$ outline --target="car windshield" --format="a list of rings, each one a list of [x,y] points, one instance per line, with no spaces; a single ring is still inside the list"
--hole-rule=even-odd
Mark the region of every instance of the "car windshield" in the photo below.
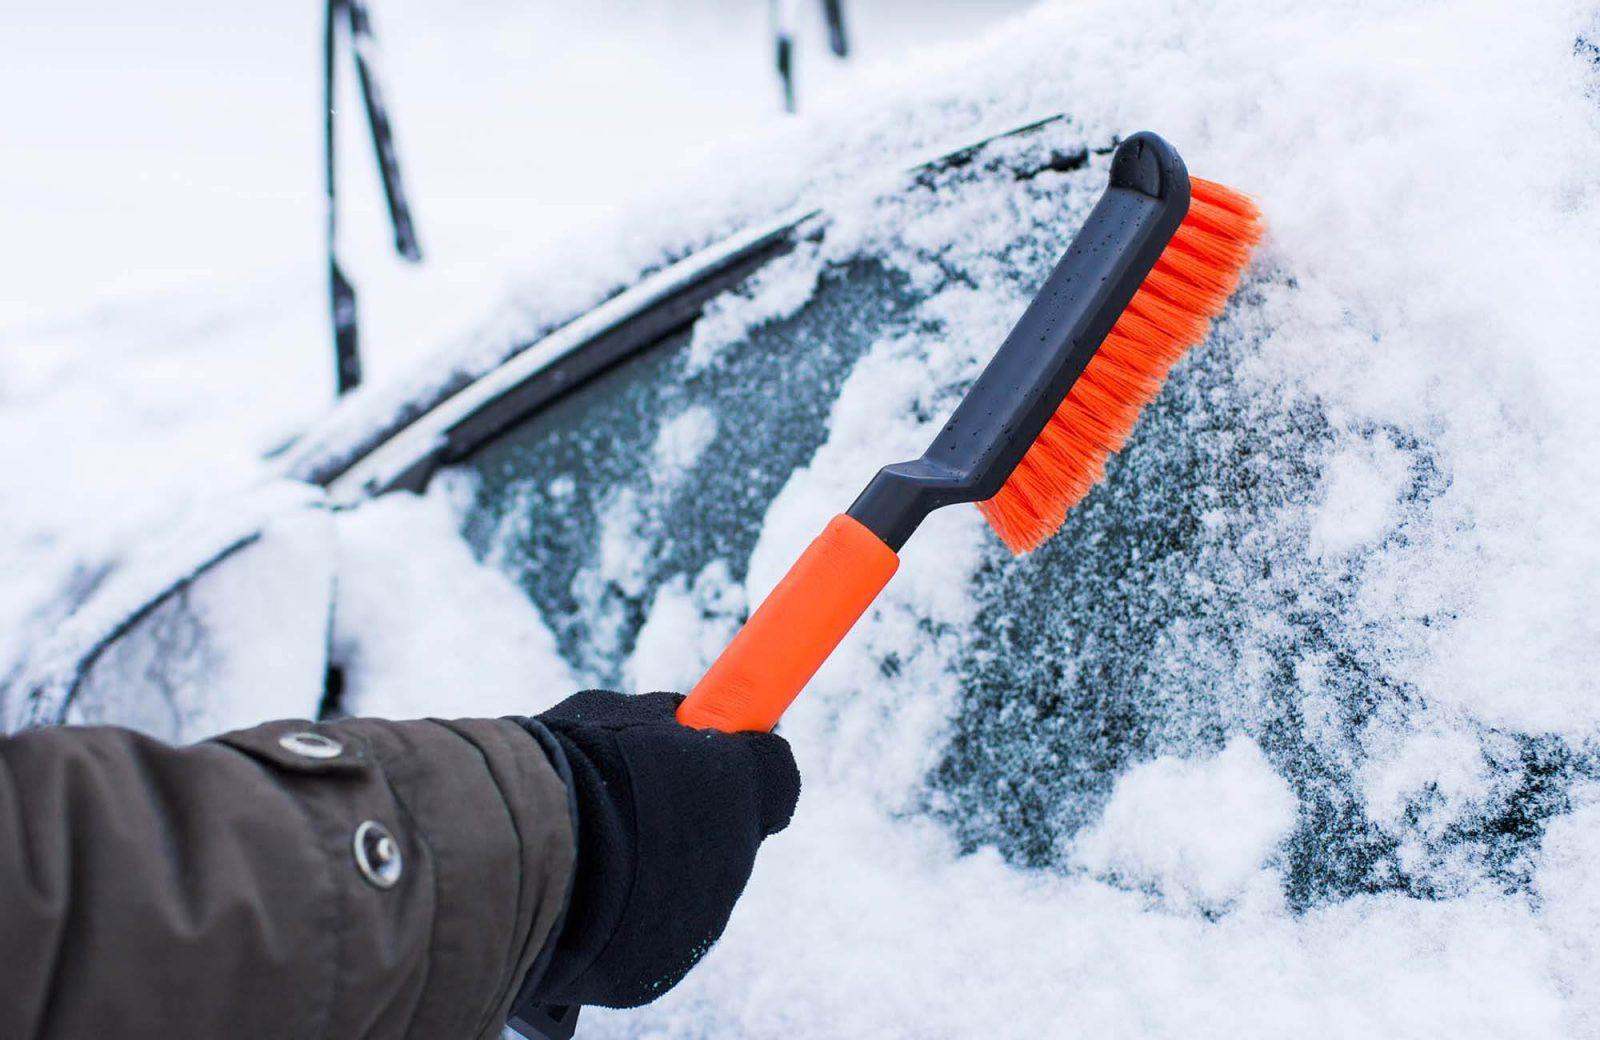
[[[799,314],[760,325],[705,364],[691,331],[681,332],[560,399],[472,456],[467,464],[479,480],[465,532],[475,549],[511,573],[538,605],[568,661],[594,684],[617,685],[661,590],[721,598],[745,581],[748,562],[770,504],[797,468],[807,463],[827,436],[829,411],[853,365],[877,338],[911,328],[916,301],[903,276],[867,259],[827,273]]]
[[[809,689],[786,724],[871,740],[887,723],[924,732],[915,753],[883,761],[894,806],[941,822],[966,850],[992,846],[1019,866],[1063,868],[1079,832],[1101,817],[1119,775],[1159,755],[1220,756],[1291,790],[1302,806],[1289,841],[1283,894],[1298,908],[1366,891],[1430,891],[1435,863],[1400,859],[1400,841],[1361,812],[1349,764],[1353,738],[1370,719],[1402,709],[1410,693],[1384,673],[1385,640],[1348,618],[1354,562],[1338,553],[1312,553],[1304,524],[1283,521],[1280,507],[1312,496],[1327,423],[1312,406],[1271,407],[1234,389],[1270,329],[1260,301],[1290,286],[1248,283],[1194,361],[1181,365],[1099,487],[1044,549],[1013,560],[967,508],[940,515],[914,539],[891,592]],[[462,529],[477,554],[514,579],[544,615],[566,662],[584,683],[636,689],[690,686],[748,608],[832,512],[841,511],[878,465],[916,455],[1039,284],[1104,184],[1107,141],[1085,140],[1065,123],[966,153],[863,205],[817,220],[798,248],[712,307],[699,323],[572,392],[465,460],[472,490]],[[1521,884],[1521,820],[1550,811],[1538,801],[1540,745],[1531,739],[1500,751],[1526,760],[1527,795],[1511,797],[1478,828],[1451,836],[1501,884]],[[1442,488],[1425,444],[1395,443],[1405,496],[1424,501]],[[1313,669],[1325,697],[1309,721],[1303,685]]]

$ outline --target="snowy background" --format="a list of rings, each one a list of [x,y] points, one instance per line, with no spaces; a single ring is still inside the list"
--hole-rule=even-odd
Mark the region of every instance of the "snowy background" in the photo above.
[[[560,315],[669,253],[822,195],[836,212],[821,243],[702,325],[706,363],[735,332],[801,306],[831,259],[868,254],[915,280],[962,275],[920,304],[928,337],[876,342],[844,382],[822,445],[773,502],[741,583],[712,575],[661,594],[622,674],[640,685],[691,675],[709,652],[692,620],[760,595],[802,539],[860,483],[864,444],[913,446],[1005,326],[1026,292],[994,251],[1049,232],[1081,174],[1023,188],[953,180],[935,197],[862,183],[865,172],[1052,110],[1071,114],[1048,144],[1100,146],[1119,130],[1158,127],[1200,173],[1253,192],[1272,233],[1240,302],[1174,383],[1122,470],[1073,522],[1094,536],[1111,502],[1159,526],[1168,489],[1195,521],[1177,571],[1131,558],[1122,581],[1038,587],[1027,562],[1003,571],[973,515],[943,516],[912,543],[895,586],[786,722],[808,784],[794,828],[773,842],[725,941],[683,987],[644,1013],[591,1016],[593,1036],[908,1036],[1600,1036],[1600,685],[1597,304],[1600,293],[1600,14],[1591,3],[1055,2],[1004,20],[1005,6],[877,4],[853,12],[863,63],[832,69],[815,34],[802,51],[802,121],[775,122],[761,5],[592,5],[557,13],[480,1],[442,18],[411,0],[379,9],[402,151],[432,263],[414,273],[390,265],[373,192],[346,231],[363,292],[376,390],[449,347],[452,334],[539,287]],[[169,3],[170,21],[65,8],[0,27],[24,57],[3,66],[6,244],[0,332],[0,446],[10,477],[0,507],[0,674],[22,653],[60,591],[174,512],[202,512],[260,478],[259,454],[311,424],[329,401],[317,244],[315,11],[254,12],[248,29]],[[590,676],[556,655],[548,623],[455,534],[470,483],[446,479],[426,499],[394,499],[342,516],[353,703],[384,713],[514,710],[525,675],[558,687]],[[971,810],[1007,797],[974,789],[1027,759],[973,763],[1015,719],[975,711],[959,679],[992,608],[984,589],[1044,604],[1029,635],[1105,668],[1096,681],[1115,693],[1134,675],[1149,693],[1149,743],[1083,804],[1060,799],[1041,852]],[[393,631],[395,601],[494,617],[458,669]],[[708,441],[692,417],[662,432],[664,469],[687,472]],[[345,169],[370,181],[364,139],[348,132]],[[473,696],[440,695],[468,668]],[[617,581],[642,557],[611,558]]]
[[[17,641],[37,607],[173,513],[260,479],[260,455],[306,429],[334,399],[325,281],[321,106],[321,3],[253,4],[223,15],[194,0],[159,0],[136,8],[101,2],[4,6],[0,20],[0,456],[14,480],[0,504],[0,676],[20,653]],[[789,132],[772,63],[770,18],[763,0],[618,0],[545,4],[482,0],[448,6],[417,0],[372,5],[398,144],[427,262],[415,268],[396,260],[348,55],[341,60],[341,257],[360,294],[366,379],[379,386],[472,326],[513,287],[582,279],[569,268],[595,270],[604,286],[632,276],[657,244],[631,226],[661,220],[649,207],[629,204],[703,172],[708,150]],[[843,66],[828,55],[819,4],[796,5],[797,77],[803,107],[832,90],[851,105],[863,67],[986,28],[1024,3],[880,0],[848,12],[858,60]]]

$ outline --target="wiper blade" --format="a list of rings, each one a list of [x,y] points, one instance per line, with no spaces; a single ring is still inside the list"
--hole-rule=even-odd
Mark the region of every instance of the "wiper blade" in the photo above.
[[[395,250],[405,260],[416,263],[423,259],[401,173],[392,128],[379,77],[377,47],[366,0],[329,0],[324,35],[324,139],[330,298],[334,340],[337,393],[342,396],[359,385],[362,378],[356,293],[338,261],[338,201],[336,179],[336,68],[341,31],[350,40],[356,71],[394,236]]]

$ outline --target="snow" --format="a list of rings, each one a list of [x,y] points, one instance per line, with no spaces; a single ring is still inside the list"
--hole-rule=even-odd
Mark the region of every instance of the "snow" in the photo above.
[[[1166,904],[1182,911],[1194,907],[1220,911],[1239,898],[1267,865],[1292,828],[1297,810],[1296,797],[1250,738],[1236,735],[1219,754],[1194,761],[1167,756],[1137,766],[1120,776],[1098,823],[1078,839],[1074,858],[1089,871],[1133,886],[1154,886]],[[1269,878],[1262,887],[1273,894],[1281,887],[1281,879]]]
[[[723,349],[741,340],[747,330],[763,322],[789,316],[810,300],[816,284],[819,258],[815,249],[804,243],[793,252],[765,266],[736,291],[724,294],[711,302],[694,326],[688,370],[690,375],[711,365]]]
[[[666,481],[681,480],[684,473],[694,465],[716,437],[717,425],[715,414],[708,408],[701,406],[691,406],[667,422],[662,428],[652,449],[652,460],[657,478]]]
[[[0,723],[9,728],[54,721],[74,688],[83,696],[73,721],[125,719],[167,739],[194,739],[263,718],[262,713],[306,718],[315,713],[326,663],[323,648],[335,570],[331,526],[319,492],[302,484],[274,481],[237,498],[228,514],[209,515],[201,511],[161,533],[145,532],[148,539],[119,567],[89,571],[65,591],[65,603],[78,607],[62,620],[45,611],[22,631],[32,636],[29,658],[0,692]],[[190,582],[218,559],[227,561],[211,582]],[[47,576],[59,559],[42,554],[34,565]],[[125,630],[146,633],[138,638],[114,642]],[[161,603],[153,599],[170,588],[180,593]],[[90,516],[84,526],[91,530],[100,517]],[[276,638],[255,639],[264,628]]]
[[[1092,881],[1017,873],[989,854],[959,857],[929,828],[829,806],[809,791],[791,831],[777,839],[745,899],[763,912],[740,908],[724,941],[696,978],[644,1013],[588,1013],[588,1028],[600,1035],[681,1035],[735,1021],[743,1035],[953,1036],[976,1028],[998,1036],[1385,1035],[1563,1037],[1563,994],[1545,962],[1539,925],[1525,909],[1492,900],[1433,903],[1393,898],[1353,900],[1298,919],[1249,902],[1217,921],[1150,910],[1143,897]]]
[[[333,614],[332,653],[346,673],[342,705],[349,714],[390,718],[523,715],[547,708],[578,688],[572,675],[557,653],[554,636],[520,590],[498,572],[477,562],[459,536],[459,506],[464,490],[447,480],[434,483],[427,495],[393,494],[362,509],[337,514],[340,560],[338,595]]]
[[[1551,934],[1550,967],[1559,985],[1571,996],[1574,1018],[1573,1035],[1593,1035],[1600,1027],[1600,982],[1591,969],[1600,950],[1600,879],[1594,867],[1600,852],[1600,788],[1589,785],[1574,798],[1577,807],[1570,814],[1552,822],[1545,837],[1537,881],[1542,913]]]
[[[270,518],[254,540],[235,549],[209,579],[183,588],[136,622],[137,633],[117,639],[96,655],[77,687],[65,720],[72,724],[119,724],[180,743],[253,724],[264,718],[315,718],[326,668],[325,640],[332,603],[334,560],[330,517],[321,509],[299,509]],[[274,633],[271,639],[255,638],[263,629]]]
[[[1325,496],[1320,509],[1313,517],[1310,538],[1310,550],[1319,555],[1343,555],[1368,547],[1395,524],[1395,513],[1409,478],[1409,458],[1386,438],[1375,438],[1345,448],[1326,460],[1322,481]]]
[[[0,677],[36,640],[53,629],[73,597],[58,601],[63,587],[93,588],[109,563],[125,560],[156,533],[205,523],[208,500],[229,502],[233,513],[249,511],[238,498],[263,477],[260,455],[288,438],[320,405],[314,386],[318,359],[283,350],[282,345],[321,336],[314,317],[276,308],[284,284],[274,279],[250,291],[168,293],[153,301],[131,298],[95,308],[83,315],[0,329],[0,451],[8,478],[0,509]]]
[[[713,561],[690,582],[680,575],[658,589],[650,605],[648,617],[635,639],[634,649],[622,671],[627,688],[640,693],[656,689],[685,690],[691,688],[736,632],[745,602],[742,587],[733,582],[724,561]]]
[[[1045,4],[986,33],[860,71],[795,126],[771,131],[729,117],[745,138],[638,190],[639,210],[594,206],[580,235],[528,233],[526,261],[508,241],[445,279],[516,268],[518,286],[484,327],[352,400],[318,432],[367,429],[405,398],[485,369],[522,338],[580,312],[649,267],[793,205],[826,200],[825,234],[714,307],[695,333],[693,365],[715,367],[748,328],[797,312],[831,264],[867,254],[922,292],[914,332],[877,341],[843,382],[823,444],[771,502],[741,583],[721,564],[655,588],[621,674],[635,689],[687,686],[801,548],[883,462],[916,454],[1027,299],[1020,276],[1058,251],[1104,168],[1016,179],[951,173],[942,192],[904,190],[907,155],[1058,109],[1071,115],[1044,143],[1100,147],[1125,130],[1153,126],[1181,146],[1194,172],[1251,190],[1268,214],[1272,233],[1241,302],[1173,382],[1108,483],[1035,559],[1007,562],[970,509],[935,516],[906,549],[900,574],[783,722],[806,779],[794,826],[771,841],[725,939],[680,988],[642,1012],[586,1012],[587,1036],[1310,1036],[1600,1037],[1600,989],[1592,980],[1600,906],[1600,689],[1600,548],[1593,537],[1600,473],[1593,274],[1600,269],[1600,95],[1579,36],[1597,27],[1585,4],[1438,0],[1308,5],[1279,0],[1091,0]],[[0,338],[0,442],[23,478],[0,506],[0,662],[60,617],[37,606],[87,559],[103,558],[206,485],[225,498],[259,471],[252,458],[315,411],[302,362],[276,348],[320,336],[269,294],[205,309],[182,350],[150,345],[173,327],[130,310],[85,323],[28,323]],[[399,714],[531,711],[588,679],[491,556],[480,563],[455,535],[466,489],[452,475],[423,498],[397,497],[339,514],[335,641],[356,710]],[[604,501],[599,549],[573,586],[601,654],[624,652],[615,595],[645,596],[651,488],[622,487]],[[668,419],[655,445],[656,481],[683,480],[718,433],[718,417],[692,408]],[[974,807],[1011,804],[1022,787],[1044,792],[1041,855]],[[984,657],[1021,647],[1009,701],[986,702]],[[438,323],[390,337],[390,373],[437,340]],[[1030,719],[1030,696],[1052,684],[1084,693],[1055,719]],[[1123,745],[1094,731],[1108,703],[1136,717],[1142,742]],[[1053,726],[1081,734],[1084,762],[1051,760]],[[206,373],[239,393],[196,396],[187,375]],[[609,151],[584,170],[636,179]],[[997,143],[988,158],[1041,144]]]

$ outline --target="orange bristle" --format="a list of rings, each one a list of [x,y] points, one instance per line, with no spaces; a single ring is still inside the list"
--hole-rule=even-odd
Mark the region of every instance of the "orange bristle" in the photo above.
[[[1211,320],[1222,311],[1263,231],[1260,213],[1248,197],[1216,183],[1192,178],[1190,208],[1181,225],[1074,386],[998,494],[977,506],[1013,553],[1030,552],[1058,530],[1067,514],[1101,478],[1106,459],[1123,446],[1144,406],[1155,397],[1172,365],[1207,334]]]

